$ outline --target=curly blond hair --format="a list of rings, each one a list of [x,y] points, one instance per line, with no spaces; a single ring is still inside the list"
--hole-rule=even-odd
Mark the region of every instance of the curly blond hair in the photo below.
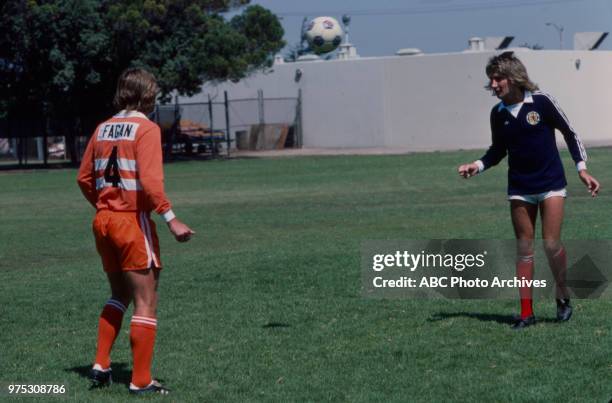
[[[535,91],[539,89],[537,85],[530,80],[526,69],[523,63],[516,57],[512,51],[508,51],[492,57],[488,61],[486,68],[486,73],[489,78],[496,74],[506,78],[513,84],[517,86],[524,91]],[[490,81],[485,87],[487,90],[492,91]]]

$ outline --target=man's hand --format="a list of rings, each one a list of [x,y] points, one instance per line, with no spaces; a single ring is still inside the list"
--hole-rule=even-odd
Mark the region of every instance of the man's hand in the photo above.
[[[479,169],[477,164],[475,163],[468,163],[470,164],[466,164],[459,166],[458,171],[459,175],[466,179],[479,173]]]
[[[191,235],[196,233],[186,225],[180,221],[176,217],[167,223],[170,231],[175,237],[178,242],[185,242],[190,241]]]
[[[599,191],[600,187],[600,186],[599,182],[585,170],[581,170],[580,172],[579,170],[579,176],[581,180],[586,186],[591,194],[592,197],[598,196],[597,195]]]

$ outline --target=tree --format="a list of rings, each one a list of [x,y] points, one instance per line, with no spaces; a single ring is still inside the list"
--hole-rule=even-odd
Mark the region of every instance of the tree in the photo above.
[[[274,54],[284,46],[283,30],[276,16],[261,6],[248,6],[242,14],[237,15],[228,22],[217,13],[243,4],[248,1],[207,1],[177,0],[155,1],[132,0],[128,1],[115,1],[108,9],[109,21],[112,25],[113,60],[131,60],[131,64],[150,68],[159,79],[163,98],[168,99],[169,94],[176,89],[180,94],[191,95],[198,91],[204,80],[239,80],[254,70],[272,64]]]
[[[112,112],[111,102],[115,83],[121,71],[130,66],[146,67],[156,74],[161,90],[162,99],[168,101],[173,90],[186,95],[197,93],[204,82],[211,80],[238,80],[258,69],[272,64],[274,54],[284,46],[283,30],[276,16],[261,6],[248,6],[228,22],[220,13],[247,5],[250,0],[13,0],[2,4],[0,19],[0,85],[3,95],[0,100],[0,117],[9,115],[38,114],[59,119],[67,119],[76,126],[83,126],[79,119],[96,120]]]

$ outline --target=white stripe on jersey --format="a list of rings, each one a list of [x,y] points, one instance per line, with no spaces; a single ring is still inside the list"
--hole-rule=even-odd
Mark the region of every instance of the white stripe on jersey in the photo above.
[[[142,187],[138,179],[127,179],[121,178],[119,184],[119,188],[130,191],[135,191],[142,190]],[[96,190],[102,189],[106,187],[111,187],[114,185],[110,182],[106,182],[104,177],[100,177],[96,179]]]
[[[572,127],[566,115],[558,103],[555,98],[548,94],[540,91],[536,91],[532,94],[538,95],[542,95],[546,97],[551,102],[558,112],[562,117],[569,128],[574,134],[574,138],[578,146],[580,155],[583,161],[587,161],[587,156],[586,151],[584,145],[578,136],[577,132]]]
[[[128,171],[132,171],[136,172],[137,168],[136,161],[128,159],[122,158],[117,159],[118,165],[120,170]],[[108,159],[95,159],[95,170],[101,170],[105,169],[108,163]]]

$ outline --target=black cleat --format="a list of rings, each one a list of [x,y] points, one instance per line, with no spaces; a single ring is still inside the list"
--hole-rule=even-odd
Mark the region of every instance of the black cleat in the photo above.
[[[103,370],[97,363],[90,371],[89,378],[91,382],[91,386],[90,389],[106,387],[110,386],[112,383],[112,372],[110,368]]]
[[[130,383],[129,389],[129,393],[137,395],[146,394],[153,394],[168,395],[170,390],[161,385],[161,383],[156,380],[152,380],[152,381],[147,387],[139,388],[134,385]]]
[[[563,322],[567,321],[571,318],[573,311],[573,310],[570,304],[570,300],[568,299],[558,299],[556,300],[557,304],[557,320],[561,322]]]
[[[533,315],[526,318],[520,318],[510,327],[514,330],[521,330],[525,328],[536,324],[536,319]]]

